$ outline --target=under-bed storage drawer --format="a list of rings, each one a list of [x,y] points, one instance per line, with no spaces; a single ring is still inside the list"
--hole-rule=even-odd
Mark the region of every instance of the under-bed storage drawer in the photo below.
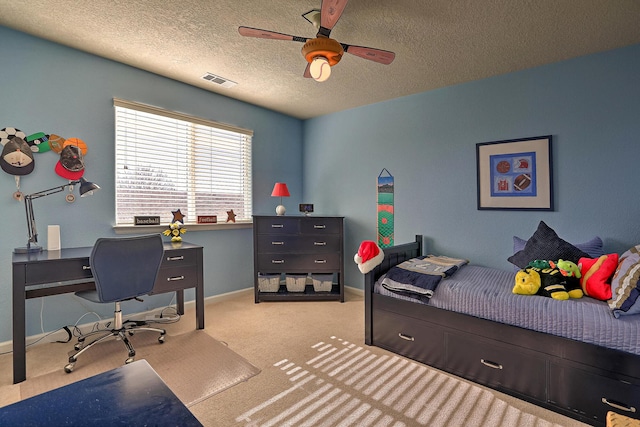
[[[397,353],[401,355],[435,367],[442,367],[444,352],[443,343],[443,333],[438,327],[427,322],[386,311],[379,310],[373,320],[373,338],[375,345]]]
[[[516,393],[520,393],[541,401],[546,401],[546,359],[518,347],[500,344],[474,337],[469,335],[445,333],[446,339],[446,370],[463,377],[492,387],[506,389]]]
[[[633,380],[610,378],[572,367],[562,366],[552,363],[550,367],[549,402],[560,407],[580,414],[604,424],[607,411],[613,411],[632,418],[640,418],[640,382]],[[606,360],[602,361],[606,365]]]

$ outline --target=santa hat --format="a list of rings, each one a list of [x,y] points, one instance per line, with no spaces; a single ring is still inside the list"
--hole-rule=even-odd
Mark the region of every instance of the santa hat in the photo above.
[[[374,241],[363,241],[358,249],[358,253],[354,255],[354,260],[362,274],[366,274],[383,261],[384,257],[384,253]]]

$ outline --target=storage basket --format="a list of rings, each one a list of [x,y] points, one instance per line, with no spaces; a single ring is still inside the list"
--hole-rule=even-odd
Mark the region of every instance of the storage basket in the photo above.
[[[278,292],[280,285],[280,278],[281,278],[280,274],[258,274],[258,288],[260,292]]]
[[[315,292],[329,292],[332,290],[333,282],[333,274],[312,274],[312,279],[313,287]]]
[[[307,279],[307,275],[293,274],[286,274],[285,279],[286,287],[289,292],[304,292],[306,284]]]

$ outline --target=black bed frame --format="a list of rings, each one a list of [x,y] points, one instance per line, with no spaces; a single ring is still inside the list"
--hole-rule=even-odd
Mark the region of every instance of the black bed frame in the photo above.
[[[365,276],[365,344],[382,348],[592,425],[604,426],[607,411],[612,411],[640,420],[640,356],[522,328],[381,295],[373,292],[375,281],[393,266],[422,254],[423,235],[417,235],[414,242],[383,249],[385,256],[383,262]]]

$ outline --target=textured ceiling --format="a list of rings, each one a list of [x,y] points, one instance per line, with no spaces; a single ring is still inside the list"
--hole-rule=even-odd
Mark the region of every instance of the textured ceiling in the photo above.
[[[330,36],[343,43],[394,51],[397,57],[391,65],[383,65],[348,54],[333,68],[331,78],[322,84],[303,77],[306,63],[300,52],[303,43],[241,37],[237,26],[248,26],[309,38],[315,37],[316,29],[300,15],[320,6],[321,0],[272,0],[261,2],[253,0],[85,0],[0,0],[0,25],[15,29],[234,98],[304,119],[421,92],[633,44],[640,43],[640,0],[350,0]],[[224,88],[200,79],[207,71],[239,83],[231,88]]]

